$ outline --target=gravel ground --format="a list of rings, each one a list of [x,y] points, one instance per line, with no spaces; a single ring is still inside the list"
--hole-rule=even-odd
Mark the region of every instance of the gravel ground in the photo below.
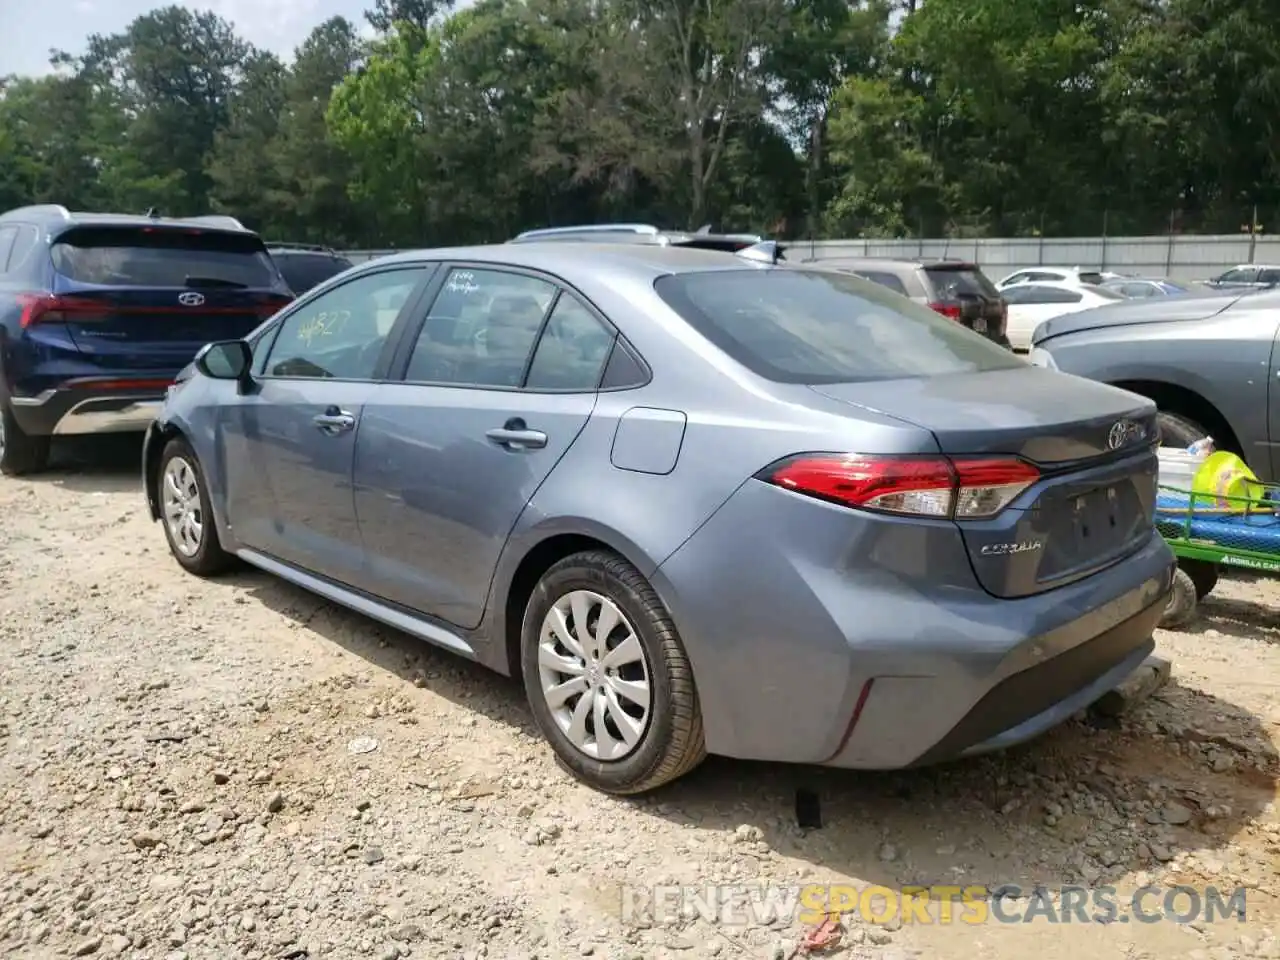
[[[1280,583],[1225,581],[1191,630],[1158,636],[1175,678],[1152,700],[1114,725],[1075,722],[1013,753],[908,774],[872,775],[717,760],[651,798],[631,802],[599,796],[568,779],[537,736],[517,686],[255,571],[207,583],[181,572],[143,510],[132,447],[87,451],[107,465],[64,463],[40,478],[0,482],[0,956],[184,958],[625,958],[786,957],[803,931],[794,920],[736,926],[694,917],[678,924],[623,922],[620,885],[681,882],[1051,884],[1249,886],[1247,923],[879,925],[850,920],[836,955],[849,957],[1166,958],[1280,957],[1280,824],[1275,807],[1280,719]],[[794,820],[797,788],[818,794],[824,825],[801,831]]]

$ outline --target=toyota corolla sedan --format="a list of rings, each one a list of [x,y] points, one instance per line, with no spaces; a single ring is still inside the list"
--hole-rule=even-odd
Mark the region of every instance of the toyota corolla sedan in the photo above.
[[[588,785],[612,793],[642,793],[689,772],[708,754],[855,768],[895,769],[976,754],[1031,739],[1098,699],[1144,661],[1172,579],[1173,558],[1153,528],[1157,433],[1154,404],[1129,392],[1032,366],[959,324],[858,277],[780,262],[767,242],[735,254],[655,246],[528,243],[413,252],[373,261],[317,286],[244,339],[208,345],[174,387],[145,441],[144,471],[148,503],[181,567],[208,577],[240,560],[523,682],[536,723],[562,762]]]

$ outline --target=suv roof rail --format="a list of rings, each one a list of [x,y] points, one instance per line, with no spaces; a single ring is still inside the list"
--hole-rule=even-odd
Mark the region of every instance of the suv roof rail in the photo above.
[[[214,226],[244,231],[248,229],[237,219],[227,215],[223,215],[211,214],[184,218],[180,218],[189,222],[198,223],[202,223]]]
[[[517,235],[514,239],[520,241],[582,233],[626,233],[653,236],[658,236],[662,232],[658,227],[648,224],[626,223],[602,224],[541,228],[525,231]]]
[[[71,220],[71,214],[65,206],[58,204],[36,204],[22,207],[0,213],[0,218],[16,217],[20,215],[31,216],[54,216],[63,220]]]

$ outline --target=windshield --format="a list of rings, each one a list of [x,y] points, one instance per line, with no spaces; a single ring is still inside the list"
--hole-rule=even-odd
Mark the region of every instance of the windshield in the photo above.
[[[107,286],[151,287],[186,287],[195,284],[207,286],[222,285],[273,290],[280,287],[280,277],[260,241],[254,235],[160,228],[115,228],[77,228],[59,236],[50,250],[54,267],[61,276],[74,281]]]
[[[882,380],[1015,368],[1024,364],[1017,356],[954,321],[903,298],[870,281],[834,271],[785,269],[731,270],[663,276],[655,282],[655,290],[670,307],[711,343],[758,375],[778,382],[814,384]]]

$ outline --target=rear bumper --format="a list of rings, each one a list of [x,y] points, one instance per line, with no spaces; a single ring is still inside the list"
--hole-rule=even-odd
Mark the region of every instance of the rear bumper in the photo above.
[[[164,403],[164,390],[126,391],[115,392],[83,387],[52,388],[32,397],[10,397],[14,418],[25,433],[34,436],[67,436],[143,432],[158,414]]]
[[[1137,668],[1153,649],[1152,633],[1162,613],[1175,563],[1169,549],[1155,533],[1139,550],[1102,572],[1040,594],[1005,601],[987,596],[978,588],[956,524],[905,523],[822,505],[760,484],[747,484],[656,572],[655,584],[671,610],[692,662],[710,752],[741,758],[871,769],[905,768],[995,750],[1034,738],[1100,698]]]

